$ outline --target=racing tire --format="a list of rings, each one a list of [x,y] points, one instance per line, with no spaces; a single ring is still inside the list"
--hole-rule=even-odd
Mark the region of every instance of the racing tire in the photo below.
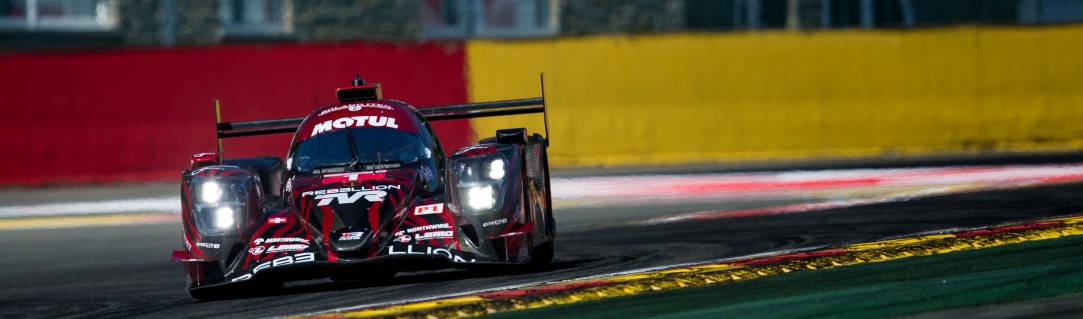
[[[534,247],[532,259],[528,266],[534,268],[538,268],[546,266],[551,263],[554,253],[554,244],[552,239],[542,244]]]
[[[550,184],[550,172],[548,162],[548,156],[546,148],[542,146],[541,155],[541,160],[543,164],[543,169],[545,188],[545,216],[548,228],[549,236],[549,240],[542,244],[534,247],[534,252],[533,259],[530,264],[532,268],[544,267],[552,261],[555,249],[554,244],[556,236],[556,228],[555,221],[552,210],[552,202]],[[536,133],[534,137],[540,137]]]
[[[203,288],[201,289],[188,291],[191,297],[192,298],[203,301],[213,301],[227,299],[226,296],[230,294],[224,293],[224,289]]]
[[[269,294],[282,288],[284,284],[282,281],[278,281],[270,280],[271,281],[252,282],[240,284],[201,288],[187,291],[191,297],[203,301],[212,301],[243,298],[251,296]]]
[[[329,276],[329,279],[335,282],[342,282],[366,280],[386,280],[394,277],[398,271],[394,270],[381,270],[365,273],[336,274]]]
[[[243,290],[233,287],[209,287],[207,288],[202,288],[188,291],[190,296],[195,299],[203,301],[215,301],[231,299],[244,297]]]

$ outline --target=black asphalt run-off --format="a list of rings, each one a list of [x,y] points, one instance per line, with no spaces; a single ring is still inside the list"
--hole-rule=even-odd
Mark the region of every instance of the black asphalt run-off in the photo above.
[[[786,202],[730,203],[636,207],[569,208],[558,211],[557,253],[550,268],[531,273],[457,270],[405,273],[390,280],[339,283],[323,280],[291,283],[282,289],[262,295],[212,302],[192,300],[183,289],[185,282],[181,265],[169,261],[170,252],[181,247],[180,223],[62,229],[0,231],[0,318],[117,317],[129,318],[266,317],[299,314],[364,304],[391,302],[528,283],[563,280],[616,272],[786,250],[830,246],[960,228],[977,227],[1083,213],[1083,184],[1064,184],[1037,187],[958,194],[816,212],[673,223],[648,226],[612,225],[606,222],[615,216],[664,216],[706,209],[729,209],[790,204]]]

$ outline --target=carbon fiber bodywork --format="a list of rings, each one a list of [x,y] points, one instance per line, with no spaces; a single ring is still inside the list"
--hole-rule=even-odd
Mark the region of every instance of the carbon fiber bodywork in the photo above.
[[[284,281],[329,277],[337,280],[387,276],[398,271],[470,266],[484,264],[545,264],[552,258],[553,225],[545,149],[547,142],[540,134],[527,135],[525,129],[502,130],[484,143],[459,150],[446,158],[435,134],[423,116],[412,107],[399,101],[374,100],[361,107],[352,102],[337,103],[317,109],[299,124],[289,151],[293,154],[301,141],[338,128],[349,115],[360,127],[368,116],[387,125],[428,135],[426,149],[436,151],[430,165],[352,169],[331,173],[301,173],[287,160],[284,171],[277,158],[228,160],[224,166],[214,153],[193,155],[193,168],[183,172],[181,189],[184,249],[173,252],[173,259],[185,265],[189,290],[195,298],[213,298],[211,292],[244,284],[278,284]]]

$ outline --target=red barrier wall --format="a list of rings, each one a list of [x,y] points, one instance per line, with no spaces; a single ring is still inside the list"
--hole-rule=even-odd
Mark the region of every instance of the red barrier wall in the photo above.
[[[402,100],[419,107],[467,102],[463,47],[460,43],[404,45],[359,43],[335,45],[275,45],[22,54],[0,55],[0,131],[5,138],[0,141],[0,185],[28,185],[176,179],[188,165],[189,154],[214,151],[213,98],[222,100],[223,121],[249,120],[304,116],[316,107],[317,95],[320,104],[333,103],[335,88],[349,85],[356,71],[371,82],[381,82],[385,98]],[[290,137],[288,133],[273,136],[227,139],[224,143],[225,158],[265,154],[284,156]],[[467,120],[437,122],[433,124],[449,152],[468,144],[472,138]]]

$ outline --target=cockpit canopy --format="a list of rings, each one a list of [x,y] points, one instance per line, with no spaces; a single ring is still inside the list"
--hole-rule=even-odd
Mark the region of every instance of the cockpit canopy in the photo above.
[[[290,161],[298,173],[319,174],[418,166],[433,159],[433,151],[428,138],[419,132],[415,133],[384,127],[357,127],[326,132],[302,141],[291,155]]]
[[[287,161],[287,168],[292,172],[311,175],[412,167],[422,165],[434,170],[442,163],[442,151],[431,130],[413,108],[398,101],[377,100],[362,102],[349,102],[329,105],[316,110],[299,127]]]

